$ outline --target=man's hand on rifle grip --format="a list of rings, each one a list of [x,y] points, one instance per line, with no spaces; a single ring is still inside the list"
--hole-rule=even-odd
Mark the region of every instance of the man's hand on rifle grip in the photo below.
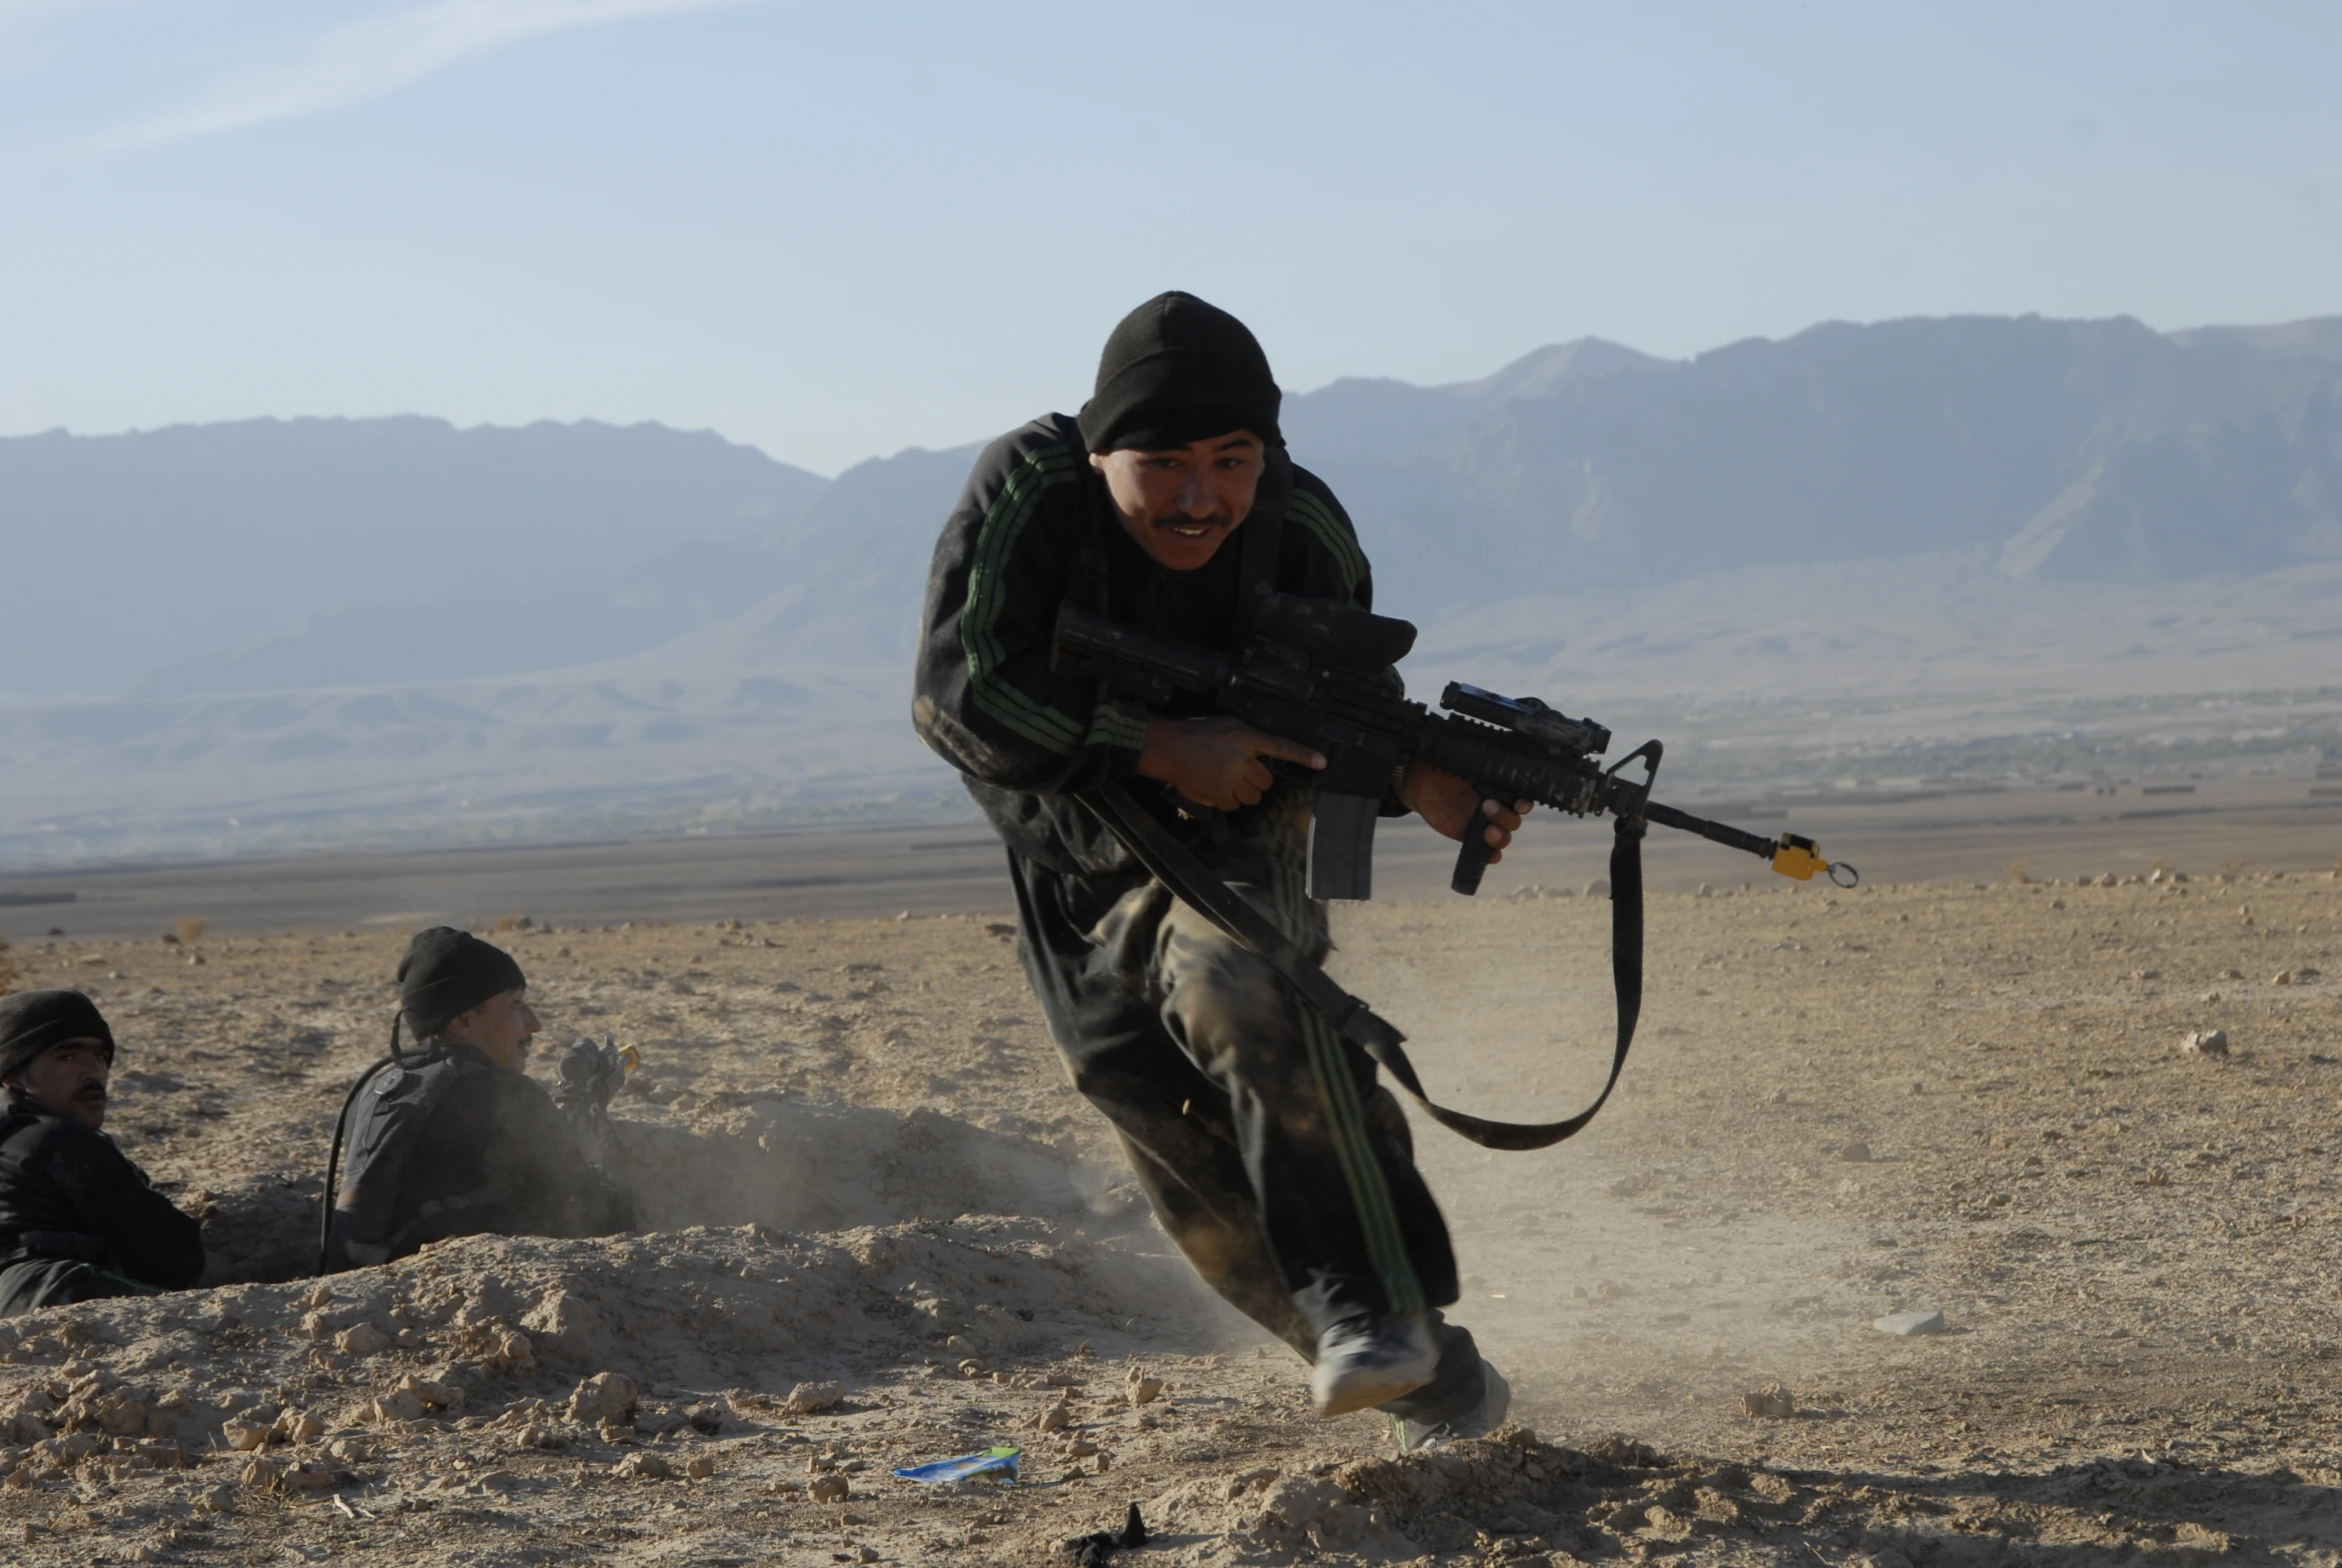
[[[1518,800],[1508,809],[1502,802],[1484,798],[1468,779],[1417,763],[1409,767],[1399,792],[1401,800],[1443,836],[1460,842],[1470,824],[1484,823],[1485,842],[1490,846],[1489,864],[1496,864],[1534,802]]]
[[[1321,770],[1327,760],[1313,748],[1259,732],[1230,717],[1215,716],[1191,719],[1149,718],[1138,773],[1170,784],[1179,795],[1198,805],[1226,811],[1258,802],[1274,779],[1262,758],[1274,758]]]

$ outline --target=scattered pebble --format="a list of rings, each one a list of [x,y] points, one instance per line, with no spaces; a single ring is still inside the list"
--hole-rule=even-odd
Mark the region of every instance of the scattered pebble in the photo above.
[[[1885,1315],[1874,1320],[1872,1326],[1880,1332],[1898,1336],[1940,1334],[1950,1331],[1942,1310],[1915,1310]]]
[[[2211,1030],[2188,1034],[2181,1047],[2181,1055],[2195,1057],[2226,1057],[2229,1053],[2229,1042],[2224,1030]]]
[[[1794,1417],[1797,1409],[1794,1393],[1784,1384],[1776,1382],[1743,1394],[1744,1412],[1751,1417],[1771,1419],[1782,1419]]]
[[[796,1384],[782,1402],[782,1413],[793,1418],[829,1410],[838,1405],[844,1397],[843,1384],[835,1380],[821,1380]]]
[[[639,1400],[639,1391],[633,1380],[623,1374],[605,1371],[582,1380],[572,1392],[566,1407],[569,1419],[578,1421],[627,1423],[631,1421]]]
[[[361,1322],[336,1334],[333,1341],[336,1348],[345,1353],[362,1356],[374,1354],[390,1346],[391,1337],[372,1323]]]

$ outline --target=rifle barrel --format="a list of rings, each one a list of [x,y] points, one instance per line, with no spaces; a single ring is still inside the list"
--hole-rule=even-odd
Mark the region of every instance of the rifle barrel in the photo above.
[[[1657,802],[1648,802],[1642,812],[1648,821],[1679,830],[1691,832],[1711,841],[1771,860],[1779,846],[1776,840],[1762,837],[1720,822],[1701,818]]]

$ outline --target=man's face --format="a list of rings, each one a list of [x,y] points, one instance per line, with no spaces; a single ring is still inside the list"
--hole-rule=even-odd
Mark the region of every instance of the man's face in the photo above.
[[[1250,511],[1265,461],[1264,442],[1247,429],[1176,447],[1154,450],[1123,449],[1090,455],[1093,467],[1104,475],[1126,530],[1156,562],[1173,571],[1190,571],[1205,565]]]
[[[524,1000],[524,987],[499,994],[450,1021],[443,1032],[448,1038],[472,1045],[499,1066],[515,1072],[523,1071],[531,1040],[540,1028],[539,1020]]]
[[[67,1119],[95,1132],[101,1128],[105,1117],[111,1069],[104,1043],[88,1038],[62,1042],[43,1051],[11,1081],[35,1110]]]

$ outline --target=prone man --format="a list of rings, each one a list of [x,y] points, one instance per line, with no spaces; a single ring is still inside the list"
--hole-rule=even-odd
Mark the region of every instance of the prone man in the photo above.
[[[482,1233],[578,1236],[613,1233],[633,1225],[631,1201],[580,1150],[579,1129],[524,1069],[539,1021],[525,999],[526,978],[509,954],[463,931],[436,926],[416,933],[398,967],[399,1009],[391,1027],[392,1054],[363,1078],[345,1105],[336,1140],[346,1162],[324,1236],[322,1268],[338,1270],[404,1257],[432,1239]],[[613,1085],[565,1084],[565,1091],[588,1093],[597,1112]],[[401,1023],[411,1032],[413,1047],[403,1054],[397,1044]]]
[[[110,1027],[91,998],[74,990],[39,990],[0,998],[0,1317],[77,1301],[193,1287],[203,1272],[205,1257],[199,1222],[176,1207],[102,1131],[117,1048]]]

